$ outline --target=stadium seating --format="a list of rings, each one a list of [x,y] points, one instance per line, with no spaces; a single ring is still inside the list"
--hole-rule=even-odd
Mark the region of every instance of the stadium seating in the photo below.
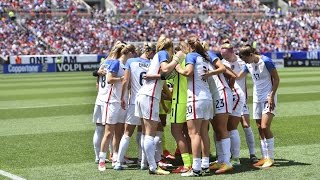
[[[3,55],[56,53],[73,54],[107,53],[116,40],[121,40],[135,42],[152,41],[156,41],[160,34],[165,34],[171,38],[176,42],[183,39],[190,34],[197,34],[204,40],[209,41],[213,47],[217,47],[222,39],[227,37],[232,39],[237,47],[242,39],[247,39],[262,52],[270,51],[311,50],[320,49],[319,35],[320,11],[299,11],[289,12],[286,16],[275,18],[264,16],[253,17],[253,12],[248,14],[249,18],[242,18],[237,16],[237,14],[230,14],[224,17],[218,16],[214,13],[208,13],[206,20],[195,17],[187,17],[171,18],[165,15],[157,17],[143,16],[115,16],[107,14],[100,10],[93,10],[91,16],[82,16],[75,14],[67,17],[63,16],[43,17],[35,16],[23,17],[20,21],[27,29],[25,30],[7,19],[4,13],[0,14],[3,18],[1,25],[0,36],[5,37],[5,41],[1,42]],[[137,14],[141,9],[148,8],[158,9],[156,10],[170,12],[177,9],[187,13],[190,6],[198,10],[202,9],[211,10],[219,6],[231,10],[244,9],[244,1],[239,1],[235,0],[230,3],[225,3],[221,0],[201,1],[193,1],[194,3],[187,1],[161,1],[163,2],[149,0],[142,4],[137,1],[128,1],[116,0],[115,3],[119,11],[125,13],[126,9],[134,8]],[[4,10],[8,5],[13,7],[17,6],[24,8],[33,7],[29,1],[16,1],[19,3],[8,3],[12,1],[8,0],[1,2],[1,6]],[[67,4],[73,4],[70,0],[61,1],[55,0],[49,2],[60,8],[68,8]],[[18,41],[24,40],[23,45],[19,44],[17,49],[7,45]],[[247,8],[252,9],[258,5],[254,0],[250,1],[253,5]],[[41,7],[44,3],[47,7],[49,1],[39,0]],[[35,46],[26,46],[27,43],[31,43]],[[295,0],[294,4],[299,4]],[[21,6],[20,2],[25,4]]]

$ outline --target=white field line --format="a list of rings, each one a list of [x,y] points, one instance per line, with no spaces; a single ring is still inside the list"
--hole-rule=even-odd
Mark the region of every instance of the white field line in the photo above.
[[[70,103],[68,104],[63,104],[47,105],[34,106],[30,105],[32,106],[28,106],[14,107],[15,108],[11,107],[0,107],[0,110],[18,109],[22,109],[35,108],[51,107],[69,106],[72,105],[84,105],[95,104],[93,103]]]
[[[25,180],[27,179],[18,176],[10,173],[2,170],[0,168],[0,175],[7,177],[13,180]]]

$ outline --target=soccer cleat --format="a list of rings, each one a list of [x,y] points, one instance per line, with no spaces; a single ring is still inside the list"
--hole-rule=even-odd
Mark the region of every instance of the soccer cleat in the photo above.
[[[99,164],[99,159],[95,159],[95,164]]]
[[[250,160],[252,164],[254,164],[258,162],[259,161],[257,157],[253,154],[250,155]]]
[[[265,159],[265,161],[263,165],[260,167],[264,168],[269,168],[270,167],[274,164],[274,160],[273,160],[269,158]]]
[[[183,173],[187,172],[192,168],[190,167],[179,166],[178,168],[172,171],[172,173]]]
[[[202,168],[202,174],[203,176],[210,175],[210,169],[208,168]]]
[[[114,167],[113,169],[116,170],[123,170],[124,167],[119,163],[117,162]]]
[[[181,174],[182,177],[197,177],[202,176],[202,175],[201,171],[195,171],[191,168],[190,170],[186,172]]]
[[[172,167],[173,165],[164,161],[165,160],[162,160],[158,162],[158,166],[159,166],[164,169],[166,169],[168,167]]]
[[[209,169],[212,170],[218,170],[221,166],[221,164],[216,161],[211,163],[210,162]]]
[[[102,172],[106,170],[105,163],[106,162],[99,162],[98,169],[98,170]]]
[[[241,165],[239,158],[233,158],[235,159],[231,159],[231,162],[232,166],[237,166]]]
[[[229,171],[232,171],[233,170],[233,166],[231,164],[229,165],[225,163],[223,163],[219,169],[215,171],[215,174],[221,174],[225,173]]]
[[[162,169],[159,167],[157,169],[153,171],[149,170],[149,174],[156,175],[167,175],[171,173],[168,171],[166,171]]]
[[[256,163],[252,165],[256,167],[262,166],[265,162],[266,159],[261,159]]]
[[[117,161],[112,161],[112,167],[116,167],[114,166],[116,165]]]
[[[168,150],[164,150],[163,152],[163,156],[164,158],[174,160],[175,158],[175,156],[171,155],[171,154]]]

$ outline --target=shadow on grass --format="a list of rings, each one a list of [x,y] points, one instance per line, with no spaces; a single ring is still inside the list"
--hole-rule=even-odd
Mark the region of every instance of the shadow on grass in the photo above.
[[[275,163],[274,166],[279,167],[294,166],[298,166],[313,165],[309,163],[297,162],[293,160],[281,159],[275,159]]]
[[[225,174],[234,174],[260,170],[262,169],[252,166],[250,159],[246,158],[240,158],[241,165],[237,166],[234,166],[234,167],[233,171]],[[308,163],[297,162],[293,160],[281,159],[275,159],[275,163],[274,166],[277,167],[294,166],[298,166],[313,165]],[[177,156],[175,160],[167,160],[167,162],[172,164],[174,166],[172,167],[167,167],[167,170],[171,171],[175,169],[179,166],[184,165],[180,156]],[[138,159],[136,158],[134,158],[130,159],[136,162],[134,164],[130,164],[128,168],[125,169],[127,170],[136,170],[140,168],[137,164]],[[216,158],[211,156],[210,158],[210,162],[216,161],[215,160]],[[213,175],[215,174],[214,171],[211,171],[210,175],[207,176]]]

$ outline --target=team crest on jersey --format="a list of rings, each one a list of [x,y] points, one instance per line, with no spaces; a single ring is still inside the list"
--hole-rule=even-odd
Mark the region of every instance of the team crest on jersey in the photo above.
[[[236,65],[231,65],[231,69],[234,70],[235,66]]]

